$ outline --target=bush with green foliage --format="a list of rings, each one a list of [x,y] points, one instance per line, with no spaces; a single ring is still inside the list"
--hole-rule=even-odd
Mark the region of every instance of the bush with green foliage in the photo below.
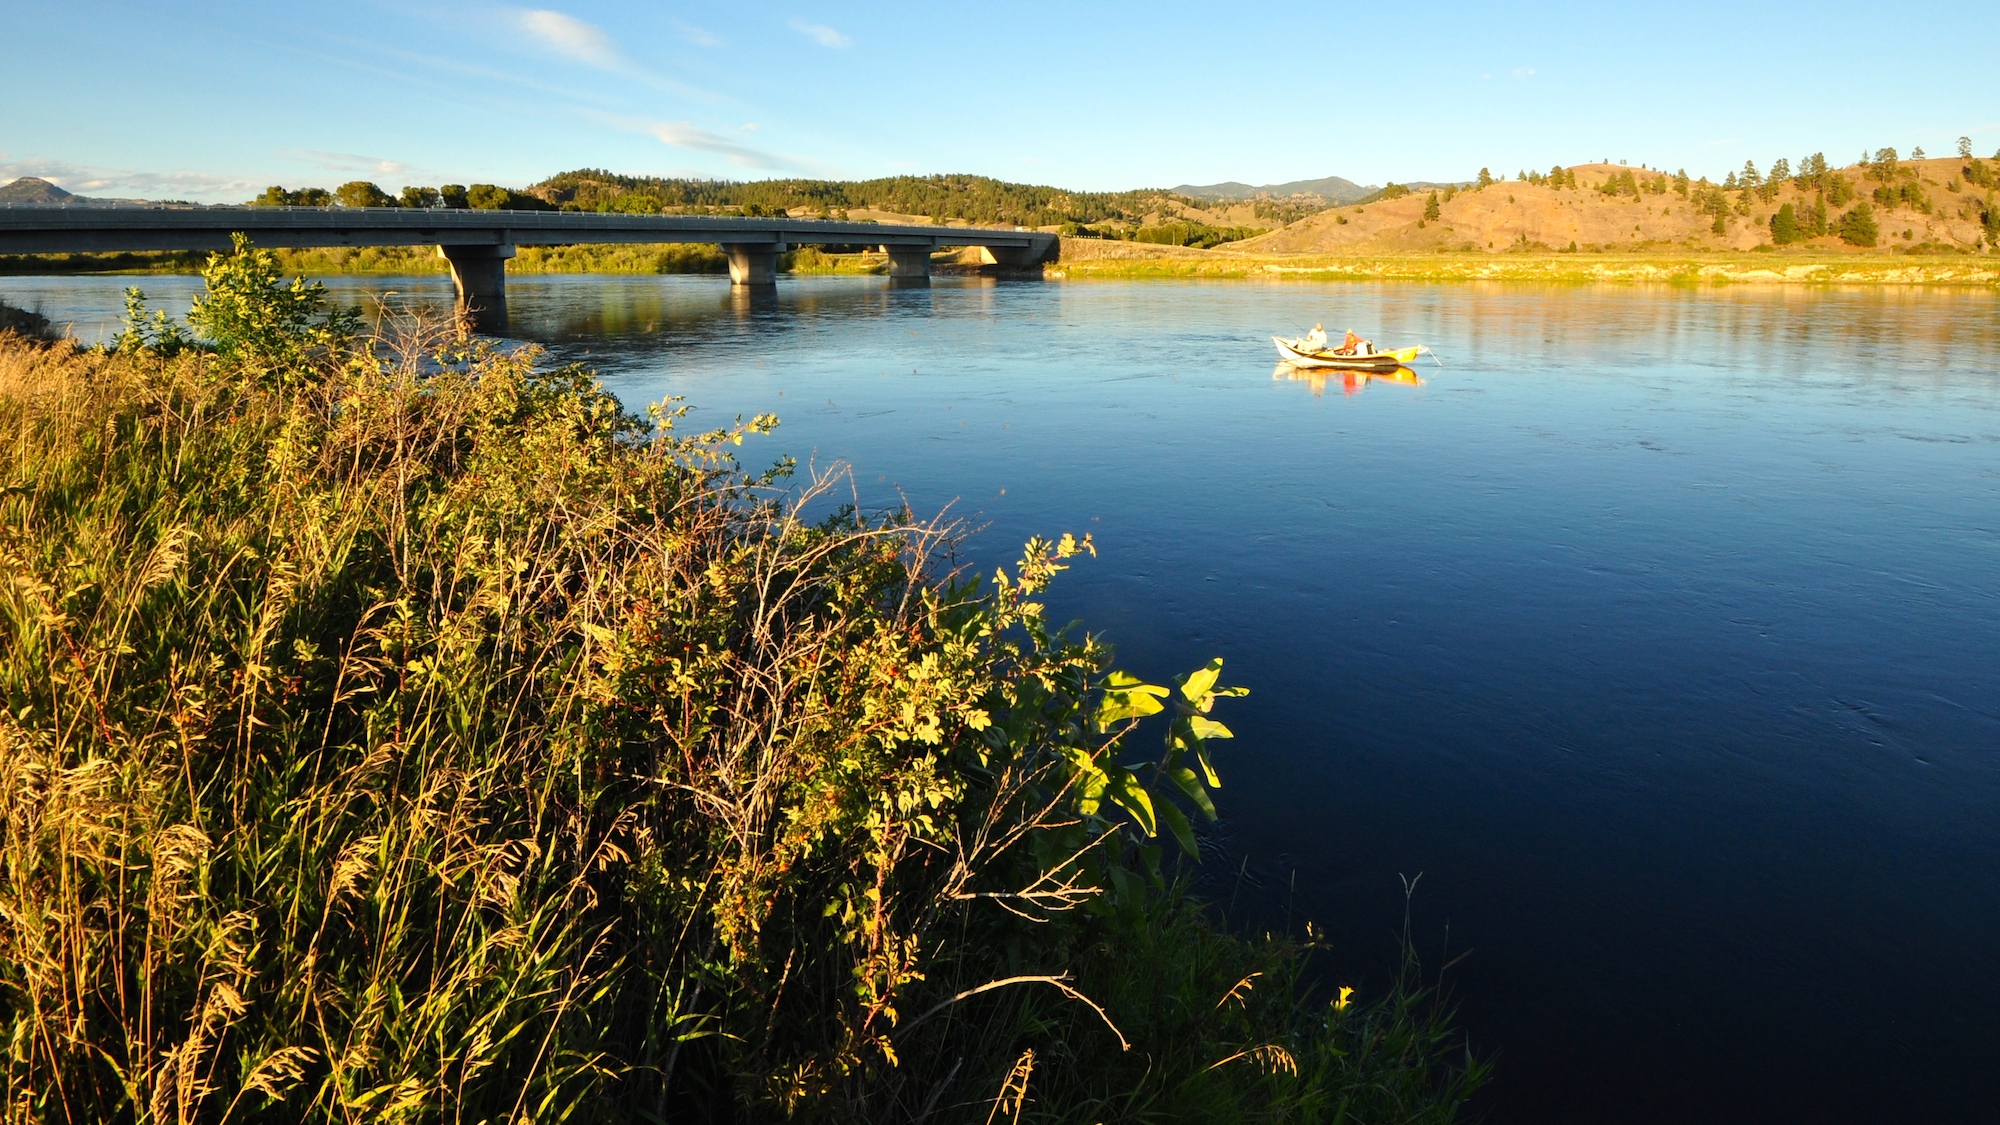
[[[338,206],[356,208],[380,208],[397,206],[398,201],[372,182],[352,181],[341,185],[334,192],[334,201]]]
[[[1090,542],[1033,540],[1019,563],[983,580],[955,569],[956,528],[834,506],[840,482],[742,472],[732,452],[773,418],[690,435],[672,402],[634,416],[582,370],[433,334],[394,315],[375,338],[242,246],[211,262],[194,341],[105,352],[0,344],[0,790],[9,794],[0,846],[0,1111],[8,1122],[471,1121],[1449,1121],[1485,1070],[1462,1054],[1435,999],[1407,980],[1367,1001],[1312,990],[1304,946],[1228,936],[1171,887],[1159,840],[1193,850],[1190,819],[1211,813],[1223,687],[1219,660],[1163,686],[1117,673],[1103,644],[1049,626],[1039,596]]]
[[[1190,221],[1186,222],[1166,222],[1139,228],[1132,236],[1132,240],[1144,243],[1179,246],[1189,246],[1206,249],[1227,242],[1240,241],[1266,232],[1262,229],[1239,227],[1218,227]]]
[[[271,185],[261,194],[249,202],[249,206],[281,206],[326,207],[334,205],[332,192],[319,188],[305,188],[294,191],[288,190],[280,185]]]

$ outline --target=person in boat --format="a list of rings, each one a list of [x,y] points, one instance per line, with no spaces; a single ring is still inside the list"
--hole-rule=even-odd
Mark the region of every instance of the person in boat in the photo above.
[[[1353,355],[1358,354],[1358,349],[1364,349],[1367,343],[1350,328],[1346,331],[1342,346],[1334,353],[1341,355]]]
[[[1307,334],[1302,341],[1307,351],[1325,351],[1329,341],[1327,335],[1321,324],[1316,323]]]

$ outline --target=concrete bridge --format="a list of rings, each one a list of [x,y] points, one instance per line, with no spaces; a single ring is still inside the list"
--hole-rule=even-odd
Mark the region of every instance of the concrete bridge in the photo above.
[[[232,233],[242,232],[260,247],[303,248],[434,244],[450,265],[460,316],[476,331],[499,334],[507,328],[504,264],[518,246],[611,243],[718,243],[727,255],[733,285],[775,285],[778,254],[798,245],[870,245],[886,252],[892,284],[928,284],[931,253],[946,247],[978,246],[994,264],[1025,268],[1055,257],[1057,236],[1029,230],[887,224],[811,219],[607,214],[587,212],[361,208],[130,208],[0,207],[0,254],[17,254],[230,249]]]

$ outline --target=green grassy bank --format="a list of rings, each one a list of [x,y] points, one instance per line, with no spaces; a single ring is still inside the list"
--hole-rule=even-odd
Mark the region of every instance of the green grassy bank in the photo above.
[[[1156,248],[1065,239],[1062,260],[1048,267],[1048,275],[1070,279],[1223,279],[1451,282],[1492,281],[1545,284],[1796,285],[1919,285],[2000,288],[2000,258],[1959,254],[1833,254],[1781,251],[1696,254],[1544,253],[1318,255],[1314,254],[1251,254],[1227,249]]]
[[[632,414],[581,369],[458,341],[435,325],[391,315],[372,337],[264,253],[216,258],[188,324],[137,314],[111,351],[0,337],[0,1065],[6,1122],[412,1121],[1447,1122],[1482,1078],[1413,966],[1356,982],[1305,937],[1233,937],[1171,881],[1231,757],[1219,661],[1162,686],[1120,675],[1103,643],[1050,628],[1037,598],[1090,543],[1032,541],[1018,564],[978,578],[952,569],[958,527],[833,506],[841,482],[738,467],[774,418],[691,434],[673,403]]]

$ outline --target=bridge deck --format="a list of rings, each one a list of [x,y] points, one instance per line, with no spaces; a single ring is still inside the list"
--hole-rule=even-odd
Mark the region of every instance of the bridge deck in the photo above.
[[[228,249],[232,232],[244,232],[259,246],[289,248],[434,244],[447,247],[688,242],[775,248],[788,245],[870,245],[928,250],[958,246],[982,246],[1039,261],[1055,251],[1055,235],[1029,230],[894,224],[812,219],[608,214],[577,212],[363,208],[76,208],[0,206],[0,254]]]

